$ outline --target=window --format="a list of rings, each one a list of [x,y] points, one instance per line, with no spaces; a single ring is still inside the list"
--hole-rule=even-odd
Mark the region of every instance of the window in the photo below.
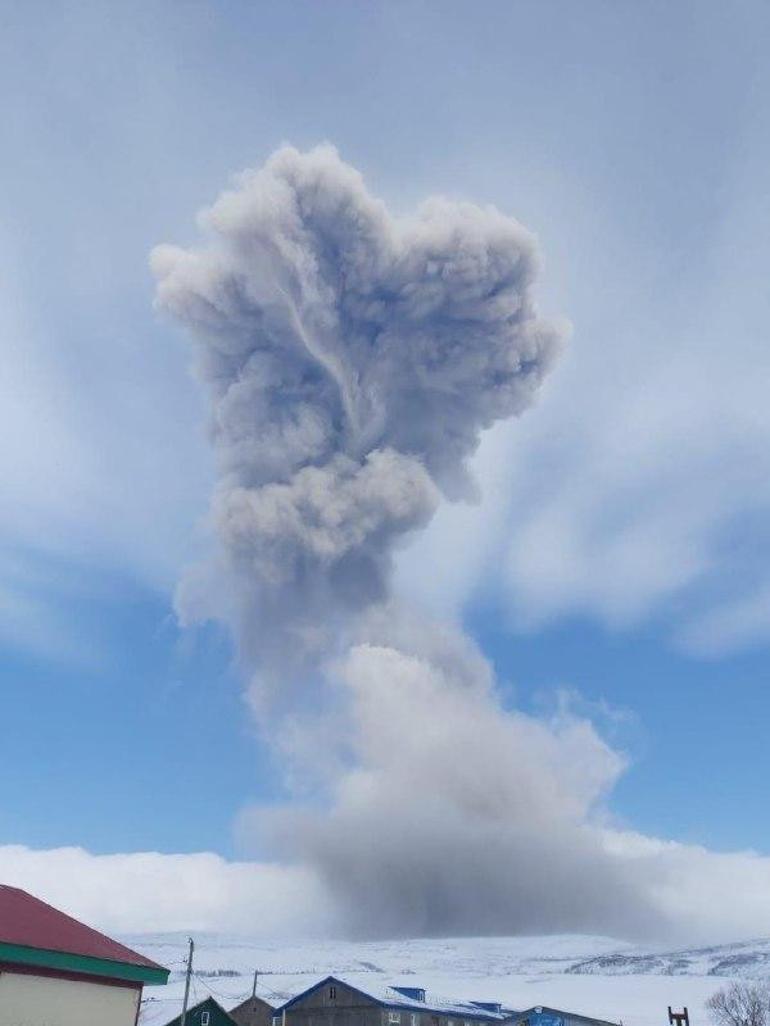
[[[281,1016],[273,1016],[272,1019],[272,1026],[281,1026],[281,1022],[282,1022]]]
[[[390,1011],[388,1015],[388,1022],[391,1024],[399,1024],[401,1021],[401,1016],[400,1012],[394,1011]]]
[[[337,991],[336,986],[330,986],[329,989],[329,998],[332,1000],[336,999],[337,995]]]
[[[419,1026],[420,1021],[420,1017],[418,1013],[411,1013],[411,1026]]]
[[[209,1011],[202,1011],[200,1020],[201,1026],[209,1026],[210,1016]]]

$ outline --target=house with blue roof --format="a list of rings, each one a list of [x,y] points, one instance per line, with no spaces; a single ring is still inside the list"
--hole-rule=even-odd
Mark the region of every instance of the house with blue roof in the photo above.
[[[367,990],[334,976],[328,976],[294,997],[274,1011],[273,1026],[493,1026],[498,1023],[510,1026],[617,1026],[605,1021],[541,1006],[522,1011],[516,1011],[494,1002],[454,1000],[427,994],[424,988],[413,986],[367,986]]]
[[[511,1026],[618,1026],[616,1024],[584,1015],[543,1006],[536,1006],[522,1012],[516,1013],[512,1016]]]

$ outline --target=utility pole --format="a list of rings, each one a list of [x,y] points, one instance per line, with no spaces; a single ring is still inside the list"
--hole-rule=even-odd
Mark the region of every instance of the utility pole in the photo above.
[[[193,964],[194,942],[192,938],[189,938],[189,952],[188,956],[184,996],[181,1018],[181,1026],[185,1026],[189,995],[190,984]]]
[[[252,992],[252,999],[256,996],[256,992],[258,977],[258,970],[255,970],[254,974]]]

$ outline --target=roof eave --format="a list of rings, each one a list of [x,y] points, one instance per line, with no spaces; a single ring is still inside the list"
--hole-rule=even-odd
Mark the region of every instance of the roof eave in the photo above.
[[[90,976],[123,980],[152,985],[166,985],[170,971],[160,966],[152,966],[134,963],[114,961],[59,951],[42,949],[0,942],[0,961],[28,967],[35,967],[73,972]]]

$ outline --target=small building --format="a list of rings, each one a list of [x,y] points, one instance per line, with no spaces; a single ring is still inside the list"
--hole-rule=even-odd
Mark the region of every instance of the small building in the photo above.
[[[238,1026],[270,1026],[275,1012],[274,1006],[258,996],[254,995],[229,1010],[229,1014]]]
[[[256,996],[252,996],[246,1000],[208,997],[190,1007],[186,1014],[186,1026],[270,1026],[275,1009],[271,1004]],[[152,997],[143,1002],[137,1026],[181,1026],[181,998],[169,999]]]
[[[537,1006],[516,1014],[511,1026],[617,1026],[617,1024],[571,1012],[565,1011],[544,1006]]]
[[[235,1026],[235,1021],[213,996],[207,998],[187,1010],[185,1020],[185,1026]],[[180,1015],[168,1022],[166,1026],[181,1026],[181,1012]]]
[[[92,1026],[135,1026],[144,984],[166,984],[169,975],[168,970],[20,889],[0,884],[0,1026]]]
[[[427,996],[425,990],[419,987],[360,988],[330,975],[276,1009],[273,1018],[273,1026],[490,1026],[507,1021],[514,1013],[492,1003],[453,1001]]]

